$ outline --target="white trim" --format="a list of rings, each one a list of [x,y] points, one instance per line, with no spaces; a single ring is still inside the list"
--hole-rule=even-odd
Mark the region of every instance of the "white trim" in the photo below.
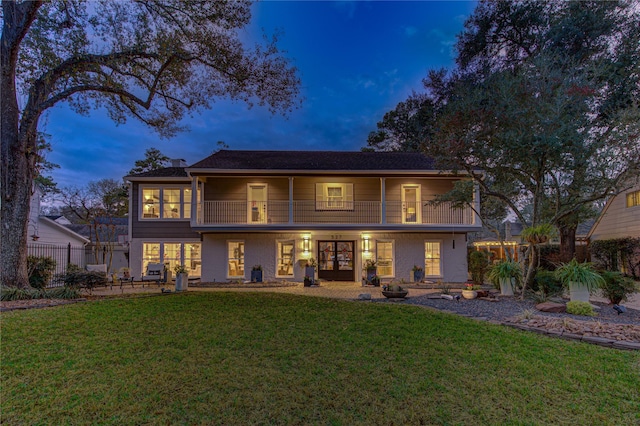
[[[268,213],[268,183],[253,182],[251,183],[247,183],[246,195],[247,203],[247,223],[253,224],[260,223],[267,223]],[[252,188],[259,188],[263,186],[264,196],[264,200],[250,200]],[[256,221],[253,220],[252,209],[252,202],[264,203],[263,208],[264,206],[263,212],[260,212],[260,206],[257,206],[258,211],[260,219]]]
[[[421,184],[401,184],[401,192],[402,214],[402,224],[422,224],[422,209],[421,188]],[[411,188],[416,189],[415,214],[415,221],[407,221],[406,209],[411,207],[406,206],[407,200],[406,202],[405,190]]]
[[[186,203],[191,203],[191,200],[187,201],[185,195],[185,190],[189,190],[192,191],[192,185],[172,184],[163,185],[161,184],[140,184],[138,187],[138,220],[145,221],[166,221],[173,222],[180,221],[185,222],[190,222],[192,218],[185,218],[185,211],[184,207]],[[164,217],[164,191],[168,189],[180,189],[179,212],[180,217],[176,218],[170,218]],[[158,190],[158,201],[157,205],[159,217],[144,217],[144,208],[145,204],[143,194],[144,190]],[[194,211],[191,211],[190,216],[194,215]]]

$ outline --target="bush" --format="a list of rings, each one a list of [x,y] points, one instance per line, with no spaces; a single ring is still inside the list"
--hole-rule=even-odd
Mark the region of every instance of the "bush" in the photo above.
[[[535,277],[534,282],[531,289],[535,292],[540,292],[546,296],[551,297],[561,295],[563,292],[563,285],[561,281],[556,278],[554,273],[550,271],[543,269],[537,269]]]
[[[27,300],[40,298],[42,291],[38,289],[30,288],[4,287],[0,290],[0,300],[5,301]]]
[[[47,291],[47,297],[55,299],[76,299],[80,297],[80,291],[76,288],[63,286],[65,287],[62,287],[51,289]]]
[[[575,315],[590,316],[594,316],[596,315],[594,311],[593,307],[590,303],[586,302],[576,301],[569,301],[566,306],[566,312]]]
[[[472,251],[469,256],[469,269],[471,273],[472,281],[477,284],[483,284],[485,274],[488,268],[488,254],[484,251]]]
[[[36,256],[27,256],[27,263],[30,286],[37,289],[44,289],[49,283],[53,275],[53,273],[56,267],[56,262],[52,257],[44,256],[40,257]]]
[[[624,276],[618,272],[606,271],[601,273],[604,280],[600,287],[603,294],[613,304],[617,304],[627,300],[629,296],[638,290],[636,283],[630,278]]]

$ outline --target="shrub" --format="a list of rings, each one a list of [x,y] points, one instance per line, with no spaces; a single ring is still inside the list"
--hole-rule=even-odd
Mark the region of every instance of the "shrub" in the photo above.
[[[53,273],[56,267],[56,262],[52,257],[44,256],[40,257],[36,256],[27,256],[27,264],[30,286],[37,289],[44,289],[49,283],[53,275]]]
[[[563,285],[561,281],[557,279],[554,273],[550,271],[543,269],[537,269],[532,289],[535,292],[540,292],[547,297],[551,297],[561,295],[563,291]]]
[[[569,301],[566,306],[566,312],[575,315],[590,316],[594,316],[596,315],[594,311],[593,307],[590,303],[586,302],[576,301]]]
[[[79,289],[71,287],[64,286],[64,287],[55,288],[47,291],[47,295],[49,298],[62,299],[76,299],[80,297],[80,293]]]
[[[29,288],[6,287],[2,287],[0,291],[0,300],[4,301],[27,300],[38,298],[41,293],[41,291],[37,289]]]
[[[472,251],[469,256],[469,268],[473,282],[477,284],[483,284],[485,274],[488,268],[488,254],[484,251]]]
[[[107,282],[107,275],[103,272],[94,271],[74,270],[76,268],[71,268],[67,272],[58,276],[57,279],[65,285],[63,286],[78,289],[85,288],[91,290],[98,286],[106,286]]]
[[[617,304],[627,300],[629,296],[638,290],[636,283],[630,278],[623,276],[620,272],[605,271],[600,274],[604,280],[600,287],[603,294],[613,304]]]

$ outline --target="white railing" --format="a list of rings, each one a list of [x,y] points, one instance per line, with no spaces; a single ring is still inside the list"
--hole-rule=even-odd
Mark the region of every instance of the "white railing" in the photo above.
[[[435,225],[470,225],[475,223],[472,209],[451,209],[449,203],[443,203],[436,207],[424,203],[392,201],[383,203],[376,201],[323,201],[293,201],[291,205],[288,201],[248,202],[242,201],[204,201],[198,207],[197,224],[202,225],[230,225],[297,224],[374,224]],[[383,211],[387,213],[383,222]],[[290,207],[293,215],[290,220]]]

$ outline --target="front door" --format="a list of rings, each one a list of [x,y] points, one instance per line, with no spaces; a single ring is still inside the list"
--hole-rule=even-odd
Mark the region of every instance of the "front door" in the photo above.
[[[248,217],[248,223],[267,223],[267,184],[249,184],[248,191],[248,209],[247,213]]]
[[[355,281],[353,258],[355,241],[318,241],[318,278],[330,281]]]
[[[414,223],[422,223],[421,213],[422,209],[420,185],[402,185],[402,205],[403,223],[409,224]]]

